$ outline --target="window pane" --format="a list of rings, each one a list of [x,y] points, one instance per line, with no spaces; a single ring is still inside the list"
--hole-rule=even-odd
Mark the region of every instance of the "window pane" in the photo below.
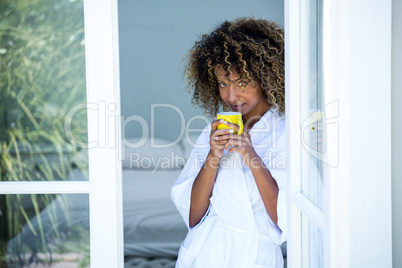
[[[88,161],[87,152],[78,142],[87,142],[87,116],[85,107],[80,109],[78,105],[86,102],[86,89],[85,66],[83,1],[51,0],[23,1],[9,0],[0,0],[0,171],[0,181],[40,181],[63,180],[88,180]]]
[[[89,239],[89,194],[65,194],[61,195],[51,194],[18,194],[16,195],[0,195],[0,267],[89,267],[90,260]],[[43,266],[36,266],[39,264]]]
[[[324,258],[323,243],[323,235],[322,230],[315,225],[305,214],[302,214],[302,267],[311,268],[323,268],[324,264],[323,260]]]
[[[301,90],[302,94],[301,113],[303,146],[302,151],[302,191],[313,203],[323,210],[323,199],[324,185],[323,183],[322,156],[325,152],[325,125],[323,124],[324,116],[324,106],[322,72],[322,6],[321,0],[306,0],[303,9],[301,23],[301,27],[302,31],[301,50],[303,56],[301,62],[301,75],[302,79]]]

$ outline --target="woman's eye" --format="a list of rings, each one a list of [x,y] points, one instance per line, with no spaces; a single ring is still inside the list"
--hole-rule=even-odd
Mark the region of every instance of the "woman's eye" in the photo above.
[[[219,86],[222,87],[222,88],[228,86],[224,83],[219,83]]]
[[[245,87],[247,84],[247,82],[244,82],[242,81],[238,83],[238,86],[241,87]]]

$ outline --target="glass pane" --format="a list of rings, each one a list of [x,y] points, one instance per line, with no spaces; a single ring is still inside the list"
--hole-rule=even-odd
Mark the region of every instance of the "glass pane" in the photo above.
[[[323,268],[324,266],[323,235],[322,230],[315,225],[312,221],[310,221],[306,215],[302,214],[302,267],[313,268]]]
[[[61,195],[51,194],[18,194],[16,195],[0,195],[0,267],[36,267],[89,267],[90,262],[89,231],[89,194],[65,194]]]
[[[85,107],[80,109],[79,104],[86,103],[86,94],[83,0],[40,0],[32,1],[0,0],[0,158],[0,181],[42,181],[65,180],[88,180],[88,162],[87,151],[81,144],[87,142],[87,116]]]
[[[301,50],[303,56],[301,62],[301,70],[302,83],[301,87],[302,97],[301,110],[302,132],[302,189],[303,193],[314,203],[323,210],[323,197],[324,187],[322,173],[323,175],[323,167],[322,156],[325,152],[325,139],[324,110],[322,62],[322,4],[320,0],[307,0],[303,7],[305,12],[302,12],[301,27],[302,31]]]

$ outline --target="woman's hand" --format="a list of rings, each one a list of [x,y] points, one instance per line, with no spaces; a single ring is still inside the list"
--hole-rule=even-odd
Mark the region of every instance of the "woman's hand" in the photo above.
[[[240,153],[242,157],[243,163],[249,167],[252,161],[256,161],[260,160],[259,156],[255,151],[253,145],[251,141],[251,136],[248,132],[244,131],[241,135],[237,134],[229,133],[222,135],[218,136],[217,140],[222,144],[224,144],[224,149],[222,150],[226,150],[229,148],[228,152],[230,153],[235,151]],[[228,127],[232,128],[238,132],[241,128],[236,124],[228,122],[224,122]]]
[[[218,125],[222,124],[222,120],[216,120],[211,123],[211,125],[210,146],[210,153],[215,157],[219,159],[223,156],[223,151],[228,148],[225,148],[225,144],[227,143],[227,139],[222,139],[221,137],[225,135],[231,134],[234,132],[233,129],[217,129]]]

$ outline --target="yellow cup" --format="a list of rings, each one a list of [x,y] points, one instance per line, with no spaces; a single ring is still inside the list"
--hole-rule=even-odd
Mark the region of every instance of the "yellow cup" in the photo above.
[[[242,114],[239,112],[221,112],[217,114],[217,120],[223,119],[224,120],[238,125],[240,128],[239,132],[234,131],[235,134],[239,134],[240,135],[243,131],[243,127]],[[231,128],[223,123],[219,125],[218,125],[217,129],[229,129]]]

